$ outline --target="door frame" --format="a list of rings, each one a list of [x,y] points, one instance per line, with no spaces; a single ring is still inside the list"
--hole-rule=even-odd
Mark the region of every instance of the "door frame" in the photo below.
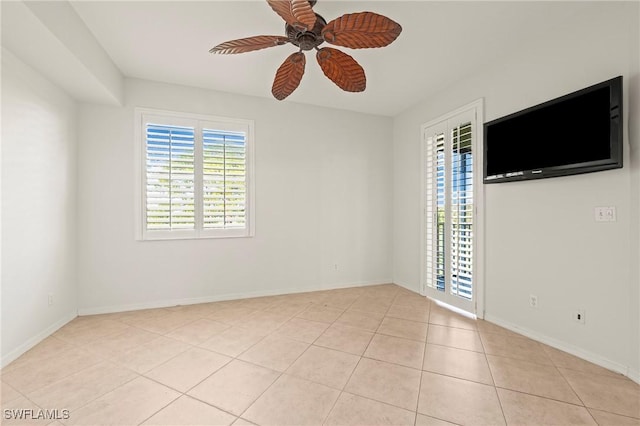
[[[421,143],[420,186],[421,190],[420,199],[420,295],[428,296],[426,281],[425,261],[426,251],[426,243],[425,239],[426,231],[426,172],[425,168],[426,142],[425,132],[428,128],[433,127],[458,115],[471,111],[475,111],[475,120],[473,131],[473,143],[472,147],[474,155],[473,160],[474,168],[473,172],[474,198],[473,246],[474,256],[473,261],[474,287],[473,291],[475,312],[470,312],[478,318],[484,318],[485,304],[484,268],[485,262],[484,254],[485,248],[484,233],[485,229],[484,210],[484,191],[483,176],[484,146],[483,135],[484,113],[484,100],[481,98],[421,125],[420,131]]]

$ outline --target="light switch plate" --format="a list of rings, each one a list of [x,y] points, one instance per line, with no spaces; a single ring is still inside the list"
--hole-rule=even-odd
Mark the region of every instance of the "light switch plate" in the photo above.
[[[604,207],[595,207],[594,211],[595,217],[596,222],[616,222],[616,210],[615,206],[606,206]]]

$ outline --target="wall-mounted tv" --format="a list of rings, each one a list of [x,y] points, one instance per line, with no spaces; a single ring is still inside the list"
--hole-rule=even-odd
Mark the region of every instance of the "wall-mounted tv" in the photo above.
[[[484,183],[492,183],[563,176],[623,167],[622,76],[620,76],[489,122],[484,124]]]

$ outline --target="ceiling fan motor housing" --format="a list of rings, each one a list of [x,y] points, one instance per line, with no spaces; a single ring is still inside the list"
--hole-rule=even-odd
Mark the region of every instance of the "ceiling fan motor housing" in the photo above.
[[[316,13],[317,19],[315,25],[310,31],[304,30],[300,30],[291,25],[287,24],[285,26],[285,32],[291,43],[299,47],[304,51],[312,50],[323,43],[324,39],[322,36],[322,30],[327,24],[324,18]]]

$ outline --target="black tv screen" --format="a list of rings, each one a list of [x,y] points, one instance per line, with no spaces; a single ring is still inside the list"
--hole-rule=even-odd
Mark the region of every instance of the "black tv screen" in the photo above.
[[[622,76],[615,78],[489,122],[484,125],[484,183],[491,183],[552,177],[592,172],[622,167]]]

